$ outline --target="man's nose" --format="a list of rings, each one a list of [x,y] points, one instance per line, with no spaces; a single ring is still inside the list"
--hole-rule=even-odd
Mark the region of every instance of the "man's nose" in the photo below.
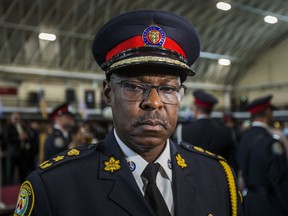
[[[151,88],[150,92],[148,94],[143,100],[141,104],[142,108],[146,109],[149,108],[153,110],[154,109],[160,109],[162,108],[164,104],[161,100],[160,95],[159,96],[158,92],[156,88]]]

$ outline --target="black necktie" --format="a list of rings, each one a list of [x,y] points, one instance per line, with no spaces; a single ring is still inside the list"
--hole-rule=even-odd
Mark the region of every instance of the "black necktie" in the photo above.
[[[156,216],[170,216],[170,213],[163,197],[156,184],[156,178],[160,165],[159,163],[149,163],[146,167],[142,174],[142,177],[146,178],[148,182],[146,186],[145,195],[146,200],[147,200]]]

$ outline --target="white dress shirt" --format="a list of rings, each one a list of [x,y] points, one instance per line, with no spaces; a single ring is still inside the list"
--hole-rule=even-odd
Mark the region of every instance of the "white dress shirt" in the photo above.
[[[172,173],[171,166],[170,149],[170,145],[169,140],[167,140],[165,148],[159,157],[153,162],[157,163],[157,162],[161,165],[158,173],[156,179],[156,183],[161,193],[172,216],[174,215],[174,206],[172,188]],[[129,165],[133,175],[144,197],[145,191],[145,185],[141,176],[141,175],[145,168],[149,164],[143,158],[131,149],[124,144],[120,139],[114,128],[114,134],[117,141],[126,158],[127,162]]]

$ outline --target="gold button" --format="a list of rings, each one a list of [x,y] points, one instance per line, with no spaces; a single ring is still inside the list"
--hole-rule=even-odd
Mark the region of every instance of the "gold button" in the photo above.
[[[209,213],[208,216],[213,216],[213,214]]]

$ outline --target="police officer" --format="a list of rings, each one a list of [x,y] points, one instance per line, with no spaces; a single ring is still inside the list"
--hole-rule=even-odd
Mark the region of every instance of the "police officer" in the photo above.
[[[97,144],[84,147],[74,148],[60,154],[41,164],[38,170],[32,173],[21,187],[17,207],[15,211],[16,215],[73,215],[145,216],[188,215],[239,215],[241,211],[240,203],[234,177],[229,166],[224,159],[187,144],[177,145],[169,139],[176,126],[180,102],[185,91],[184,82],[188,75],[195,74],[189,67],[195,62],[199,55],[199,39],[195,29],[187,20],[169,12],[158,10],[137,10],[120,15],[103,26],[95,37],[92,51],[97,62],[105,72],[106,78],[103,83],[104,101],[112,108],[114,128],[105,138]],[[25,205],[20,205],[24,201],[30,201]]]
[[[234,142],[231,134],[227,128],[222,125],[211,118],[211,113],[214,107],[218,102],[217,98],[211,94],[199,89],[193,92],[194,100],[194,113],[195,121],[186,125],[182,129],[182,140],[192,144],[203,148],[214,153],[216,153],[229,160],[231,150],[232,150]]]
[[[251,115],[252,126],[243,136],[239,145],[238,158],[239,164],[239,168],[242,172],[246,188],[249,190],[244,200],[244,207],[245,215],[250,216],[258,215],[267,216],[274,215],[281,216],[288,215],[288,171],[284,148],[280,140],[275,139],[268,126],[272,119],[273,113],[271,102],[272,98],[272,95],[268,95],[254,100],[249,104],[248,108]]]
[[[54,121],[54,124],[52,133],[48,136],[44,146],[44,160],[47,160],[53,156],[67,149],[68,149],[68,144],[69,129],[74,125],[75,121],[75,117],[73,113],[69,109],[69,104],[65,103],[58,106],[52,111],[50,115],[50,119]]]

